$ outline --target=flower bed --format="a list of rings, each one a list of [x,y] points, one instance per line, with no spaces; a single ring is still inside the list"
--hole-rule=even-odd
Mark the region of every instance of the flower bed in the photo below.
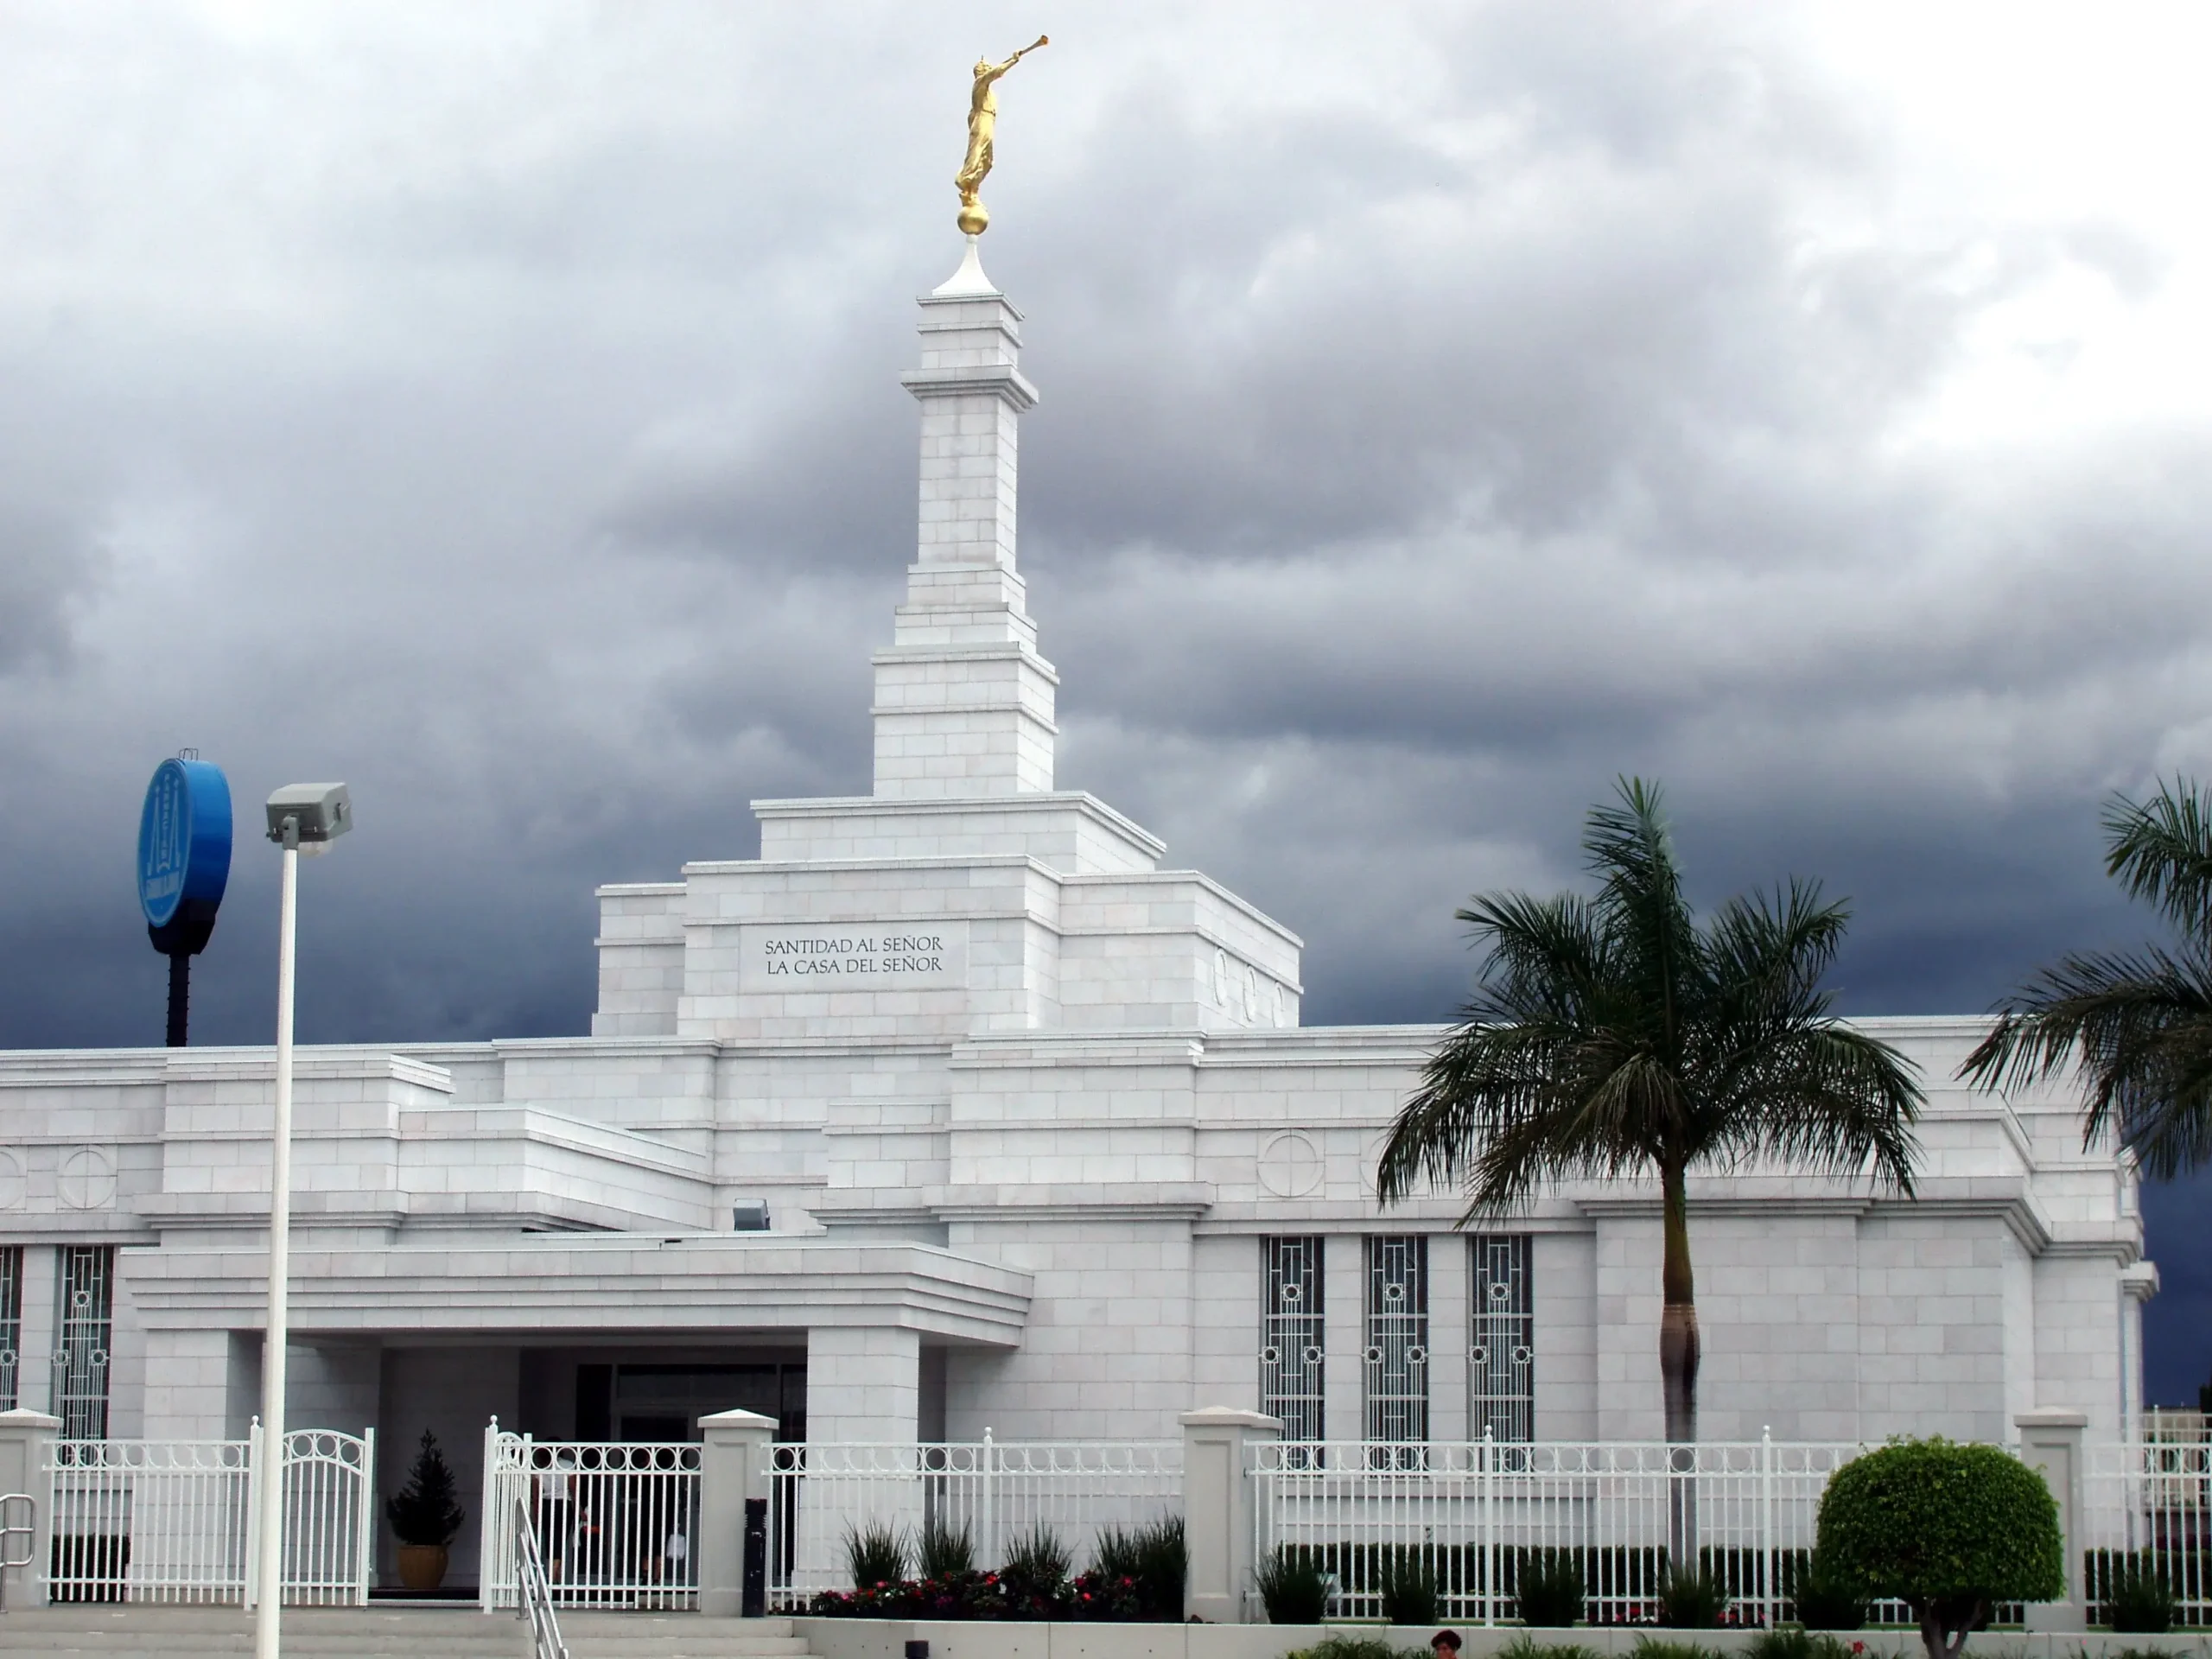
[[[1133,1576],[1087,1572],[1053,1586],[1039,1586],[997,1573],[970,1571],[874,1585],[854,1590],[819,1592],[806,1610],[813,1617],[952,1620],[1001,1620],[1133,1622],[1162,1617],[1160,1611],[1147,1607],[1143,1586]],[[1179,1618],[1179,1608],[1164,1617]]]

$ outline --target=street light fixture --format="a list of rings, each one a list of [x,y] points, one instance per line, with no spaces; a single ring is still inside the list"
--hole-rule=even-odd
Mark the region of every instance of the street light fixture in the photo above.
[[[283,1589],[283,1503],[288,1297],[292,1065],[297,861],[302,853],[320,854],[353,826],[350,795],[344,783],[289,785],[273,792],[266,805],[269,838],[283,846],[267,1317],[264,1360],[261,1457],[256,1471],[261,1521],[256,1630],[256,1659],[278,1659]]]

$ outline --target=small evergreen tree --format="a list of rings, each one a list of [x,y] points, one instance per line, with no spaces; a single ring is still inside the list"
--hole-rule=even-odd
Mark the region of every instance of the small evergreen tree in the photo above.
[[[1918,1623],[1928,1659],[1958,1659],[1970,1630],[1986,1621],[1996,1602],[2052,1600],[2066,1593],[2065,1560],[2056,1506],[2039,1472],[1996,1447],[1929,1440],[1895,1441],[1848,1462],[1831,1478],[1819,1508],[1815,1556],[1858,1596],[1905,1601]]]
[[[446,1546],[460,1529],[466,1515],[456,1501],[457,1484],[432,1432],[426,1428],[406,1484],[385,1503],[387,1516],[397,1541],[405,1545],[439,1547]]]

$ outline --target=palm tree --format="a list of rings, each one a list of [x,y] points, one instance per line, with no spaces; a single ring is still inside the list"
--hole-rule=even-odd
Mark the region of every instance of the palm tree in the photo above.
[[[1687,1217],[1687,1175],[1766,1160],[1843,1179],[1867,1174],[1910,1196],[1917,1148],[1912,1128],[1923,1101],[1911,1063],[1891,1046],[1837,1023],[1821,983],[1847,930],[1848,905],[1822,903],[1818,885],[1793,880],[1785,892],[1731,899],[1700,928],[1686,901],[1656,785],[1624,779],[1618,805],[1592,808],[1582,842],[1599,893],[1542,899],[1512,892],[1479,896],[1458,914],[1488,954],[1464,1020],[1442,1041],[1397,1119],[1380,1159],[1377,1189],[1387,1204],[1427,1185],[1462,1185],[1471,1200],[1460,1224],[1518,1207],[1545,1184],[1575,1179],[1658,1178],[1663,1219],[1660,1351],[1666,1438],[1678,1446],[1694,1442],[1700,1347]]]
[[[2117,794],[2106,804],[2107,868],[2131,898],[2149,900],[2164,914],[2177,936],[2173,950],[2149,944],[2138,950],[2068,954],[1997,1007],[2001,1017],[1958,1073],[1983,1090],[2025,1085],[2078,1065],[2084,1076],[2086,1147],[2110,1130],[2155,1179],[2167,1179],[2212,1162],[2212,800],[2202,788],[2177,777],[2139,804]]]

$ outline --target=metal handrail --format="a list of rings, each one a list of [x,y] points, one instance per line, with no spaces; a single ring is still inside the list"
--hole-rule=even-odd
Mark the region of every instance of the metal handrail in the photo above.
[[[569,1659],[569,1652],[562,1638],[533,1522],[527,1503],[518,1496],[514,1501],[516,1536],[518,1548],[517,1573],[518,1616],[529,1622],[536,1659]]]
[[[0,1611],[6,1611],[5,1594],[6,1575],[9,1572],[35,1567],[36,1560],[37,1505],[35,1497],[22,1493],[0,1494]],[[22,1538],[27,1553],[19,1560],[8,1553],[8,1541]],[[29,1520],[18,1524],[13,1519],[18,1503],[28,1510]]]

